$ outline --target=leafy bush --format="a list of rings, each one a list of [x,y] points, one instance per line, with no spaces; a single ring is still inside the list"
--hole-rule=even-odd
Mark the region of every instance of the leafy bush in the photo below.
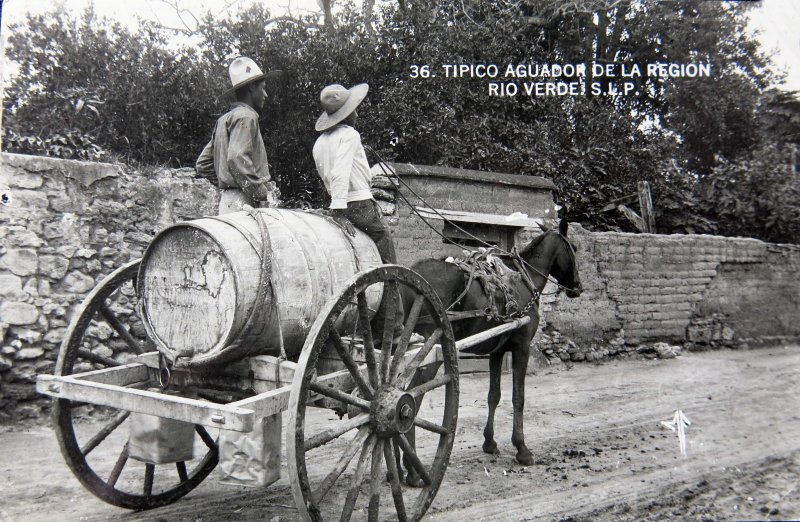
[[[800,177],[798,173],[798,147],[790,144],[781,147],[767,145],[755,151],[746,159],[735,162],[723,162],[702,182],[699,192],[702,201],[712,212],[718,224],[720,232],[726,235],[754,237],[773,242],[796,243],[800,238]]]
[[[43,138],[36,136],[21,136],[11,129],[6,129],[4,139],[6,150],[17,153],[35,155],[42,155],[66,159],[74,159],[96,161],[102,161],[107,159],[107,154],[101,147],[96,144],[94,137],[83,134],[80,130],[74,129],[68,130],[63,134],[59,133],[51,134]]]

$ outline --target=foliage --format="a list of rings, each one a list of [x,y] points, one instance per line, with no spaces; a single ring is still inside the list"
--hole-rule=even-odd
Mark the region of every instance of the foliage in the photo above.
[[[745,167],[767,167],[760,157],[775,157],[768,144],[797,142],[797,102],[764,90],[773,80],[754,40],[746,33],[743,4],[681,0],[665,2],[639,0],[511,1],[420,0],[383,4],[361,11],[346,4],[321,26],[315,17],[276,17],[261,4],[223,18],[206,15],[198,25],[196,46],[175,51],[160,28],[143,24],[135,33],[86,11],[79,20],[61,12],[31,17],[8,38],[8,56],[22,68],[6,92],[6,148],[29,151],[72,133],[124,160],[179,166],[192,165],[229,101],[216,97],[228,87],[226,65],[235,54],[250,55],[266,69],[281,69],[284,75],[268,84],[270,99],[261,123],[272,171],[284,196],[292,206],[323,203],[325,196],[311,157],[321,88],[328,84],[370,83],[370,95],[359,110],[358,128],[364,141],[388,160],[543,176],[555,181],[567,217],[595,229],[630,230],[631,225],[616,211],[602,211],[612,201],[635,193],[638,180],[651,182],[658,228],[660,232],[731,232],[732,214],[717,210],[713,197],[748,198],[734,183]],[[529,97],[489,97],[486,79],[445,78],[440,64],[591,63],[709,62],[714,66],[711,79],[638,77],[636,96]],[[411,66],[427,64],[438,74],[429,78],[410,78]],[[771,229],[790,230],[781,220],[770,222]]]
[[[759,102],[759,129],[762,133],[761,140],[767,142],[772,142],[780,146],[789,143],[800,145],[800,97],[798,92],[787,92],[774,89],[769,89],[761,95]]]
[[[716,232],[726,235],[741,235],[759,238],[767,241],[793,243],[800,242],[800,178],[798,174],[798,151],[800,147],[800,101],[795,94],[770,89],[760,95],[757,104],[758,123],[750,132],[759,144],[732,160],[722,159],[709,174],[703,177],[696,186],[693,195],[706,210],[705,214],[714,222]]]
[[[74,129],[67,130],[64,134],[58,133],[49,134],[44,138],[36,136],[21,136],[12,129],[6,129],[3,140],[7,150],[23,154],[42,155],[66,159],[72,159],[96,161],[106,160],[106,152],[96,144],[94,137],[84,134],[80,130]]]
[[[89,7],[78,20],[61,11],[28,17],[26,24],[13,27],[8,38],[7,57],[19,64],[20,72],[6,89],[4,124],[18,135],[38,138],[45,142],[72,129],[86,136],[94,136],[98,146],[113,153],[124,160],[185,165],[208,132],[197,125],[211,111],[206,96],[197,96],[209,82],[204,65],[196,60],[193,52],[188,50],[178,56],[166,48],[164,36],[147,27],[134,34],[117,23],[97,18]]]
[[[792,143],[784,146],[766,145],[752,152],[747,158],[734,162],[722,162],[704,179],[699,191],[703,201],[714,206],[714,213],[722,233],[726,235],[754,237],[773,242],[797,242],[800,237],[800,177],[798,173],[798,147]]]

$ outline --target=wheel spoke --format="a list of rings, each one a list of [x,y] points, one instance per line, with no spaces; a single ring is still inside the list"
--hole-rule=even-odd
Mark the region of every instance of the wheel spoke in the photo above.
[[[384,443],[383,439],[378,439],[376,444],[373,449],[371,459],[370,490],[370,496],[368,512],[368,520],[371,522],[377,522],[379,516],[380,492],[380,488],[382,480],[381,473],[381,457],[382,447]]]
[[[365,410],[370,410],[370,403],[360,398],[347,393],[343,392],[336,388],[319,384],[313,381],[310,385],[310,389],[315,392],[340,401],[350,405],[358,407]]]
[[[195,425],[195,429],[198,434],[209,449],[211,449],[214,453],[218,452],[218,446],[214,440],[203,426],[199,425]]]
[[[355,382],[367,399],[372,399],[373,395],[373,391],[370,385],[365,380],[358,366],[346,349],[342,340],[338,333],[332,329],[330,335],[336,350]]]
[[[428,355],[433,347],[438,343],[443,332],[441,328],[437,328],[425,342],[423,346],[419,351],[405,367],[399,376],[397,381],[402,390],[406,387],[413,376],[415,371]]]
[[[426,430],[443,435],[451,435],[451,432],[445,427],[423,419],[417,416],[414,420],[414,424],[419,427]]]
[[[422,294],[417,295],[410,311],[401,335],[401,339],[395,352],[392,359],[387,381],[392,383],[396,379],[399,369],[400,363],[404,360],[404,356],[408,346],[410,338],[415,328],[418,317],[425,298]]]
[[[102,303],[99,307],[100,313],[108,324],[125,340],[125,342],[139,354],[145,353],[145,350],[141,343],[133,337],[133,336],[106,304]]]
[[[369,422],[370,418],[369,414],[363,414],[346,421],[339,422],[334,428],[329,429],[311,437],[306,441],[304,445],[306,452],[326,444],[337,438],[350,430],[360,427]]]
[[[155,466],[127,465],[132,460],[125,425],[131,415],[122,408],[110,409],[112,414],[88,432],[86,437],[77,439],[80,432],[77,409],[87,404],[62,398],[54,403],[55,430],[62,444],[64,456],[69,466],[90,492],[109,504],[128,509],[139,510],[172,503],[199,485],[218,463],[216,444],[207,432],[198,430],[209,449],[194,469],[188,462],[176,462],[178,480],[170,469],[162,485]],[[116,355],[103,356],[101,350],[91,351],[92,325],[99,326],[109,332],[113,341],[130,353],[137,354],[150,350],[150,341],[139,339],[128,320],[128,312],[137,309],[137,299],[132,292],[124,291],[128,304],[116,300],[122,291],[136,286],[135,276],[141,262],[137,260],[126,264],[104,278],[84,299],[73,315],[60,349],[54,372],[57,376],[70,377],[84,371],[79,367],[118,368],[124,364]],[[107,447],[119,455],[103,465],[99,458]],[[125,385],[131,389],[146,387],[152,382],[145,381]]]
[[[144,486],[143,490],[145,497],[150,497],[152,494],[155,466],[154,464],[147,463],[145,467],[145,473]]]
[[[89,361],[96,363],[105,365],[107,367],[116,367],[123,365],[120,362],[110,358],[96,354],[88,350],[84,349],[78,349],[78,356]]]
[[[403,495],[400,483],[399,473],[392,441],[387,440],[383,446],[384,456],[389,474],[392,494],[399,522],[404,522],[407,518],[404,503]]]
[[[432,480],[427,470],[416,454],[415,450],[411,446],[404,434],[399,434],[394,438],[398,443],[411,464],[421,477],[426,486],[431,485]]]
[[[449,383],[452,379],[451,375],[447,374],[437,377],[418,386],[408,391],[415,399],[421,398],[426,393],[434,389]]]
[[[384,293],[383,298],[385,302],[384,311],[385,315],[384,318],[383,333],[381,349],[381,366],[380,377],[384,383],[388,374],[392,343],[394,332],[396,308],[401,303],[398,303],[399,290],[397,282],[393,280],[384,283]]]
[[[341,514],[334,518],[344,522],[361,517],[376,522],[387,519],[407,521],[422,518],[439,488],[453,444],[458,410],[458,381],[456,344],[445,311],[433,288],[417,274],[401,266],[383,265],[358,273],[329,301],[314,322],[298,360],[296,372],[301,377],[293,383],[289,399],[293,433],[287,440],[289,480],[300,519],[319,520],[333,508]],[[443,414],[416,419],[416,429],[435,439],[435,453],[414,449],[414,431],[397,435],[413,424],[415,403],[430,390],[437,400],[434,409],[443,409]],[[343,407],[350,414],[335,422],[318,424],[319,416],[308,416],[308,405],[326,405],[341,414]],[[348,371],[335,374],[342,381],[330,387],[325,376],[328,366],[322,354],[334,354]],[[371,321],[370,290],[375,285],[382,285],[384,298],[378,316]],[[426,339],[417,344],[410,344],[415,331],[421,328],[424,313],[435,319],[425,326]],[[328,454],[329,462],[315,478],[311,472],[312,463]],[[423,489],[407,490],[405,484],[406,466],[410,473],[409,482],[419,482]],[[348,319],[346,331],[336,327],[345,311]],[[337,496],[345,502],[339,507],[332,507]],[[365,353],[360,353],[362,341]]]
[[[81,448],[81,452],[84,457],[86,456],[99,445],[117,428],[127,419],[130,414],[130,411],[123,411],[118,414],[92,438],[87,443],[84,447]]]
[[[126,443],[121,452],[112,470],[107,482],[110,487],[113,488],[118,480],[125,465],[128,459],[129,453],[128,447],[128,443]]]
[[[365,358],[367,364],[370,382],[375,390],[379,385],[377,365],[374,352],[374,342],[369,320],[369,311],[365,292],[358,293],[358,309],[359,315],[360,331],[363,343]]]
[[[188,480],[188,475],[186,465],[186,463],[182,461],[176,463],[176,466],[180,481],[184,482]]]
[[[367,438],[370,434],[369,428],[365,426],[360,429],[358,433],[350,443],[333,469],[325,478],[320,485],[316,492],[312,493],[312,499],[315,504],[319,504],[344,471],[355,456],[363,446]]]
[[[362,451],[354,474],[351,483],[344,505],[341,517],[339,522],[348,522],[351,518],[354,507],[360,492],[360,488],[363,481],[366,470],[366,464],[368,459],[371,455],[374,447],[377,441],[377,437],[373,435],[368,438]]]

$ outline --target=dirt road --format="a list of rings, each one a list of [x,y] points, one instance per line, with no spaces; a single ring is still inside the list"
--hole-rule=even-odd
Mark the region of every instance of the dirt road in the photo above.
[[[526,436],[537,462],[526,469],[516,463],[510,442],[511,424],[510,376],[504,375],[502,400],[497,415],[496,435],[502,453],[488,456],[480,451],[486,408],[487,375],[462,375],[458,432],[446,478],[426,518],[433,521],[516,520],[785,520],[800,519],[800,346],[752,350],[688,353],[671,360],[633,360],[543,368],[529,377],[526,398]],[[0,521],[56,520],[121,521],[170,520],[295,520],[297,516],[285,472],[283,480],[265,490],[231,488],[209,479],[176,504],[144,513],[129,512],[105,504],[84,491],[63,463],[52,430],[42,427],[0,433]],[[678,409],[692,421],[687,431],[686,457],[681,456],[678,436],[660,422],[671,420]],[[425,397],[433,405],[439,398]]]

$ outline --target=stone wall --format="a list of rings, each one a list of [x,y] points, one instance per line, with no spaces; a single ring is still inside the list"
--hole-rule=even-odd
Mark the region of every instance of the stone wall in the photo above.
[[[217,192],[207,181],[195,179],[192,169],[135,171],[123,166],[3,154],[0,170],[0,187],[13,198],[10,205],[0,205],[0,422],[37,415],[46,402],[33,391],[36,374],[52,372],[60,344],[70,320],[87,293],[111,270],[139,257],[155,233],[171,223],[217,212]],[[743,346],[800,338],[800,248],[757,241],[706,236],[671,236],[587,232],[574,225],[569,234],[579,248],[578,256],[585,293],[573,300],[547,286],[541,309],[542,319],[536,346],[554,360],[580,361],[642,354],[667,356],[684,346]],[[519,177],[431,167],[401,166],[398,170],[412,189],[437,208],[500,215],[521,211],[533,219],[552,214],[551,183],[536,178],[519,183]],[[373,191],[391,227],[401,263],[408,264],[417,259],[458,253],[398,200],[398,187],[383,176]],[[99,354],[124,358],[127,347],[101,325],[89,333],[89,348]],[[539,232],[535,227],[512,227],[514,243],[521,245]],[[132,313],[125,318],[136,334],[142,334]],[[442,232],[442,220],[432,219],[433,227]]]
[[[26,417],[38,414],[38,405],[44,403],[34,392],[35,374],[52,372],[60,344],[71,316],[89,291],[113,269],[141,256],[144,248],[158,230],[175,222],[216,212],[217,193],[206,180],[195,180],[193,170],[137,172],[123,166],[8,154],[3,154],[0,169],[0,186],[11,198],[10,204],[0,206],[0,414],[0,421],[8,421],[13,416]],[[110,332],[96,331],[94,337],[110,337]]]

